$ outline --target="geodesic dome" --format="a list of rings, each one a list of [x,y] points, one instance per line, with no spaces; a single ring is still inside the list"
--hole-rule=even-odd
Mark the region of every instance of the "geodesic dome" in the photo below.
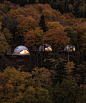
[[[21,55],[19,56],[24,55],[30,55],[29,50],[27,47],[20,45],[22,46],[17,46],[14,50],[13,54],[11,55]]]
[[[48,44],[44,44],[40,46],[38,50],[39,51],[52,51],[52,47]]]
[[[75,46],[73,45],[74,46],[68,45],[64,48],[64,51],[70,52],[74,52],[75,50]]]

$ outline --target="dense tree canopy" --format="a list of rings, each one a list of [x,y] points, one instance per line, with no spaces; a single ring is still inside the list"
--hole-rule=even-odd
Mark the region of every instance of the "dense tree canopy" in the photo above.
[[[2,0],[1,0],[0,5],[0,102],[3,103],[58,103],[85,103],[86,101],[86,17],[86,1],[84,0],[28,0],[4,0],[2,3]],[[12,55],[14,48],[19,45],[23,45],[25,46],[29,49],[30,55],[28,56],[20,56]],[[64,49],[66,45],[71,45],[72,48],[73,44],[75,47],[75,51],[71,48],[70,47],[70,51],[65,51]],[[41,46],[43,51],[40,51],[39,48]],[[51,51],[47,50],[51,47]]]
[[[62,48],[68,44],[70,39],[70,38],[67,37],[65,32],[55,29],[49,29],[44,36],[42,40],[44,42],[42,43],[47,43],[53,46],[54,46],[55,50],[57,48]]]
[[[77,17],[86,17],[86,13],[85,15],[86,11],[86,1],[84,0],[76,0],[78,1],[74,0],[20,0],[22,1],[16,0],[6,0],[11,2],[17,4],[21,5],[22,6],[24,6],[26,4],[46,4],[44,3],[50,4],[52,8],[59,10],[60,10],[61,13],[66,13],[70,12],[74,14],[76,18]],[[47,13],[49,13],[47,9],[46,12]],[[51,10],[50,14],[52,12]],[[3,2],[2,0],[0,1]]]

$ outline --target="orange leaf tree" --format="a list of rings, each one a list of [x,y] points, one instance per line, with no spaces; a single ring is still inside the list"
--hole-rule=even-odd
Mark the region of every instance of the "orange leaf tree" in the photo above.
[[[64,30],[63,26],[62,25],[61,26],[59,22],[55,21],[56,22],[48,22],[47,24],[47,28],[50,29],[55,29],[60,30]]]
[[[24,41],[26,46],[29,47],[36,45],[37,46],[41,45],[41,41],[43,37],[44,33],[43,34],[43,30],[42,30],[38,27],[36,28],[34,29],[36,30],[31,30],[26,33],[24,37]]]
[[[24,17],[23,15],[19,15],[17,18],[19,25],[18,24],[17,28],[19,35],[22,35],[23,32],[23,34],[29,30],[35,29],[35,23],[36,25],[35,20],[35,19],[30,16],[28,17]]]
[[[49,29],[44,36],[42,40],[43,43],[47,43],[51,45],[53,48],[54,46],[55,51],[57,48],[63,49],[61,48],[64,48],[64,46],[66,46],[69,42],[70,38],[67,37],[65,32],[57,30],[58,29]]]

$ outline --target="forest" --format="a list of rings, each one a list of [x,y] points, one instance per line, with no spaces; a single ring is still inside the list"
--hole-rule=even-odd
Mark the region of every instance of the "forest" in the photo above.
[[[41,4],[45,4],[46,3],[50,5],[53,9],[59,10],[62,14],[65,13],[69,13],[70,12],[74,15],[76,16],[74,17],[83,18],[81,17],[86,17],[86,0],[6,0],[12,2],[13,3],[21,5],[19,6],[24,6],[26,4],[39,4],[39,3]],[[2,2],[5,0],[1,0]]]
[[[84,0],[45,0],[30,0],[32,1],[26,0],[25,4],[19,4],[20,0],[9,0],[10,1],[6,0],[0,2],[0,103],[86,103],[86,50],[86,5]],[[7,54],[13,53],[15,48],[21,45],[22,45],[28,48],[30,53],[30,55],[23,56],[9,55]],[[52,51],[41,51],[40,52],[39,47],[44,44],[48,44],[52,47]],[[68,52],[63,49],[68,45],[75,46],[75,51],[69,52]],[[21,3],[25,1],[25,0],[21,0]]]

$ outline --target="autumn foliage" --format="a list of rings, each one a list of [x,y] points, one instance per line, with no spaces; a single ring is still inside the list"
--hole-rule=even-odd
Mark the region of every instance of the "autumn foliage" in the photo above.
[[[15,0],[17,3],[21,2],[21,4],[27,2],[28,2],[28,4],[26,5],[21,6],[18,4],[11,3],[10,1],[14,1],[14,0],[13,0],[8,1],[4,0],[4,2],[0,4],[0,103],[86,103],[86,19],[81,17],[86,17],[86,6],[85,1],[79,0],[48,0],[44,1],[40,0]],[[30,55],[28,56],[17,56],[12,55],[14,48],[19,45],[23,45],[25,46],[29,49]],[[76,50],[72,52],[64,51],[64,49],[66,45],[74,45]],[[43,47],[43,51],[41,51],[37,48],[41,47],[39,46]],[[34,2],[37,4],[29,4],[29,3]],[[50,48],[51,47],[51,51],[47,50],[47,48]],[[68,62],[68,57],[70,58]],[[38,2],[42,2],[41,4]],[[47,4],[48,2],[51,4]],[[32,49],[35,48],[34,50]]]
[[[44,36],[42,40],[44,42],[42,43],[47,43],[55,47],[56,48],[61,48],[65,46],[69,43],[70,38],[67,37],[65,32],[57,30],[58,29],[49,29]]]

